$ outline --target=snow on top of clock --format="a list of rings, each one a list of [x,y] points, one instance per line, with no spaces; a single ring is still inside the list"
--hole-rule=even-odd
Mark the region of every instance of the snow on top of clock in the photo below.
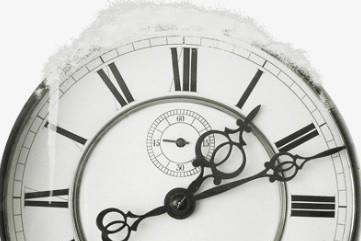
[[[291,44],[287,44],[275,41],[271,37],[263,28],[256,24],[253,19],[244,17],[234,11],[222,9],[213,6],[198,6],[183,2],[170,4],[156,3],[152,1],[121,1],[123,2],[112,3],[107,9],[100,11],[95,22],[82,32],[77,39],[73,40],[71,44],[67,45],[59,49],[57,53],[50,57],[44,69],[44,76],[47,86],[54,86],[53,83],[70,75],[96,57],[137,38],[159,34],[168,34],[175,31],[195,33],[202,36],[217,36],[239,40],[248,44],[255,46],[264,50],[295,70],[295,71],[314,84],[318,84],[319,77],[316,71],[312,68],[307,59],[305,52],[301,50],[292,48]]]

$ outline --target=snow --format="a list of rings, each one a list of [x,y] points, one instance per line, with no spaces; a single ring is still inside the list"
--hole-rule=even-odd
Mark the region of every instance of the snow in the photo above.
[[[262,49],[292,68],[295,72],[314,84],[319,85],[319,76],[309,63],[306,53],[302,50],[292,48],[290,43],[277,42],[260,26],[253,19],[244,17],[240,13],[215,6],[211,7],[206,7],[183,2],[169,4],[159,3],[152,1],[122,1],[111,3],[108,8],[100,11],[96,20],[83,31],[78,38],[60,48],[58,52],[51,56],[44,68],[44,78],[49,89],[55,82],[65,78],[96,57],[114,48],[122,45],[132,40],[146,36],[158,35],[178,31],[207,36],[222,36],[240,41]]]

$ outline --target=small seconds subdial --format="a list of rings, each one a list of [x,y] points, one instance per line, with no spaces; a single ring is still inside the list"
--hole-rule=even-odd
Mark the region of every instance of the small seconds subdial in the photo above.
[[[198,173],[200,169],[193,166],[192,163],[195,157],[195,144],[200,135],[207,131],[211,130],[209,123],[200,115],[192,111],[184,109],[175,109],[162,114],[154,121],[149,131],[147,139],[147,149],[150,159],[157,168],[166,174],[178,177],[190,176]],[[215,143],[214,136],[209,136],[202,144],[202,151],[206,157],[210,158],[214,149]]]

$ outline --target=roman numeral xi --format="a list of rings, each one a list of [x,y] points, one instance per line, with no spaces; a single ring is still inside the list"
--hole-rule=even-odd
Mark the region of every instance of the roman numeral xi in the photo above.
[[[177,48],[171,48],[172,64],[173,68],[174,84],[175,91],[188,91],[197,92],[197,68],[198,50],[195,48],[183,48],[183,79],[181,84],[181,82],[178,57],[178,53]]]
[[[114,63],[112,63],[108,65],[120,89],[120,91],[119,91],[105,72],[103,68],[97,71],[98,74],[101,78],[110,91],[122,107],[134,101],[134,99],[129,90],[123,78],[118,69]]]

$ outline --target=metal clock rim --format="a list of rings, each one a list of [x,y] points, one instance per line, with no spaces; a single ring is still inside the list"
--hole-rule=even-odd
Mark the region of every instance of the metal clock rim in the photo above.
[[[28,99],[17,118],[12,128],[4,149],[0,167],[0,237],[2,241],[9,241],[8,237],[9,237],[6,227],[7,223],[5,218],[6,212],[4,204],[5,202],[5,197],[7,189],[6,186],[7,168],[9,165],[10,158],[14,150],[13,145],[18,140],[18,135],[22,129],[33,109],[42,97],[46,95],[49,90],[46,83],[46,80],[43,80]],[[360,203],[361,199],[361,176],[360,165],[350,133],[344,120],[337,106],[334,103],[330,111],[331,116],[339,128],[343,138],[347,146],[350,157],[350,161],[352,165],[352,173],[355,186],[354,193],[355,203]],[[351,236],[351,241],[356,241],[360,236],[360,225],[361,209],[357,204],[355,207],[355,216]],[[321,93],[331,101],[332,100],[325,89],[321,86],[316,86],[312,84],[298,73],[292,72],[305,82],[317,97],[321,98]],[[287,69],[287,64],[269,54],[267,51],[263,50],[264,54],[268,55],[268,57],[273,58],[284,65]]]

